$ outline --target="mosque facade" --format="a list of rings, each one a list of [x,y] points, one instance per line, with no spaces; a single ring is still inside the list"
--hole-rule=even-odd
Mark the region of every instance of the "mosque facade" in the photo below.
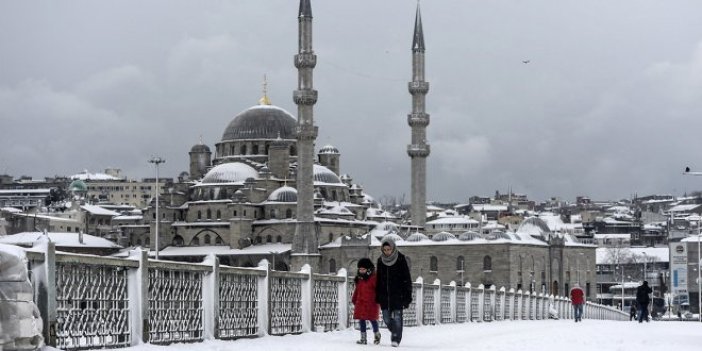
[[[514,233],[494,232],[487,235],[470,231],[459,233],[442,232],[425,235],[420,232],[426,218],[426,159],[430,153],[425,134],[430,116],[424,112],[424,98],[429,88],[424,79],[424,41],[419,6],[416,15],[412,50],[414,71],[409,85],[413,108],[408,120],[412,130],[412,140],[407,151],[411,159],[413,233],[408,233],[393,222],[394,216],[387,212],[348,175],[341,172],[341,152],[331,144],[314,151],[317,131],[312,115],[318,92],[313,87],[312,74],[317,58],[312,48],[312,12],[309,0],[301,0],[299,14],[299,49],[294,61],[299,73],[298,87],[293,92],[293,100],[298,105],[297,118],[287,111],[272,104],[265,92],[259,103],[242,111],[231,120],[213,149],[201,142],[189,150],[189,170],[157,204],[153,200],[144,214],[144,223],[121,228],[131,243],[150,247],[164,259],[199,261],[206,255],[216,254],[223,265],[254,266],[264,257],[278,270],[296,269],[307,263],[317,272],[328,273],[344,268],[354,274],[357,260],[363,257],[378,258],[380,241],[385,235],[395,238],[399,249],[409,258],[412,276],[434,281],[481,284],[532,291],[562,293],[577,283],[585,287],[588,295],[594,298],[595,274],[595,246],[581,244],[569,236],[552,234],[544,222],[536,218],[527,219]],[[159,248],[155,247],[155,235],[159,235]],[[154,206],[159,206],[159,220]]]

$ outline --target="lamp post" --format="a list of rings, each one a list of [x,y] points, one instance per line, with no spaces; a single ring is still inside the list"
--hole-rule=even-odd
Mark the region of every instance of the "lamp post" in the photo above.
[[[159,213],[159,209],[160,205],[159,200],[159,195],[160,191],[159,184],[159,166],[161,163],[165,163],[165,159],[158,157],[152,157],[148,162],[155,165],[156,173],[156,195],[155,214],[156,218],[155,249],[155,259],[158,260],[159,258],[159,238],[160,234],[159,229],[160,218]]]
[[[702,235],[702,218],[698,217],[698,224],[697,247],[697,268],[698,300],[698,321],[702,323],[702,279],[700,269],[700,264],[701,260],[700,253],[700,249],[701,245],[700,242]],[[694,172],[690,170],[690,167],[686,167],[683,174],[685,175],[702,176],[702,172]]]

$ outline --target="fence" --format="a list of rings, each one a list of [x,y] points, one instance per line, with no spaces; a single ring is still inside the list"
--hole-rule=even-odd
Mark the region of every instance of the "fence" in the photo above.
[[[211,255],[202,263],[186,263],[149,260],[145,251],[138,251],[126,259],[58,253],[50,242],[44,253],[27,252],[36,301],[44,320],[44,336],[48,345],[68,350],[125,347],[144,342],[155,344],[168,344],[176,342],[198,342],[207,339],[230,339],[344,329],[353,325],[353,308],[350,297],[354,287],[345,270],[336,275],[312,274],[307,266],[300,272],[273,272],[265,259],[257,268],[238,268],[219,265],[218,260]],[[549,319],[550,311],[556,311],[560,318],[572,318],[569,299],[492,287],[457,286],[455,282],[443,285],[438,280],[427,285],[420,276],[413,284],[413,301],[403,315],[407,327],[453,323]],[[588,303],[584,310],[584,318],[627,320],[628,315],[610,307]]]

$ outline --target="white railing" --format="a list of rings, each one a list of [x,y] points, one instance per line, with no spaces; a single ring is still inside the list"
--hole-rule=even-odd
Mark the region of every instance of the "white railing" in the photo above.
[[[34,295],[44,321],[44,337],[48,345],[68,350],[125,347],[141,343],[166,344],[177,342],[197,342],[209,339],[229,339],[344,329],[353,326],[353,306],[350,298],[354,288],[353,280],[343,268],[335,275],[312,274],[307,266],[300,272],[272,271],[265,259],[255,269],[220,266],[216,257],[210,256],[201,263],[189,263],[149,260],[145,251],[135,251],[128,259],[57,253],[50,242],[44,253],[28,252]],[[444,285],[438,279],[428,285],[420,276],[413,284],[413,300],[402,316],[406,327],[455,323],[530,320],[543,320],[551,318],[571,319],[573,315],[569,299],[480,285],[474,287],[469,283],[459,287],[454,281]],[[627,320],[628,314],[613,308],[587,302],[583,318],[592,319]]]

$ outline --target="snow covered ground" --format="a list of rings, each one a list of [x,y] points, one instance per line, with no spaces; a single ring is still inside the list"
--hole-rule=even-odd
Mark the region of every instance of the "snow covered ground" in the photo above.
[[[594,350],[615,350],[619,351],[634,350],[699,350],[702,342],[702,323],[694,322],[654,322],[646,323],[586,320],[581,323],[575,323],[571,320],[551,321],[534,321],[452,324],[414,328],[406,328],[400,349],[413,350],[496,350],[510,351],[547,350],[589,351]],[[211,341],[193,344],[180,344],[168,346],[142,345],[120,350],[131,351],[187,350],[210,351],[238,350],[255,351],[301,350],[308,351],[320,350],[329,351],[391,349],[387,330],[382,330],[383,339],[380,345],[355,345],[359,332],[351,329],[326,333],[309,333],[279,337],[273,336],[251,339],[241,339],[233,341]]]

